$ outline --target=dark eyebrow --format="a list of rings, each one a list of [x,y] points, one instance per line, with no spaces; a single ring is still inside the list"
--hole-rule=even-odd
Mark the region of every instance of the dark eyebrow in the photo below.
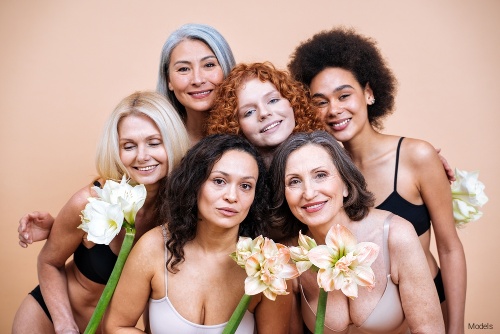
[[[217,61],[217,57],[214,55],[210,55],[206,56],[200,59],[200,61],[204,61],[208,59],[215,58]],[[179,64],[191,64],[191,62],[186,60],[180,60],[176,62],[175,61],[174,65]]]
[[[218,173],[219,173],[226,177],[230,177],[232,175],[228,173],[220,170],[214,170],[209,174]],[[240,178],[244,180],[251,179],[255,181],[255,182],[257,181],[255,177],[253,176],[244,176]]]
[[[354,89],[351,85],[345,84],[346,85],[342,85],[335,88],[332,92],[335,93],[344,89],[349,88]],[[315,97],[324,97],[325,95],[321,93],[316,93],[312,95],[313,99]]]

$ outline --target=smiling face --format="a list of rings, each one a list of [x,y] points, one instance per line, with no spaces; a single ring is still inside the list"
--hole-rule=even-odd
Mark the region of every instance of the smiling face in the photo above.
[[[213,104],[215,87],[222,82],[224,76],[223,71],[215,55],[209,47],[201,41],[188,39],[179,43],[172,51],[169,66],[168,89],[173,91],[176,97],[185,108],[188,113],[194,111],[201,112],[205,112],[211,109]]]
[[[166,176],[168,169],[168,161],[166,149],[163,144],[163,140],[159,130],[155,123],[148,117],[142,114],[130,114],[119,121],[118,125],[119,147],[120,159],[124,165],[129,176],[138,183],[149,185],[154,184]]]
[[[239,225],[246,217],[254,200],[255,194],[255,189],[258,178],[258,168],[256,160],[248,153],[236,150],[231,150],[225,152],[220,159],[214,165],[207,180],[203,183],[199,191],[197,200],[198,206],[198,215],[200,221],[213,227],[228,229],[234,228],[238,229]]]
[[[350,71],[340,68],[326,68],[314,77],[311,83],[310,88],[313,101],[326,125],[327,130],[340,142],[346,142],[350,140],[359,133],[365,129],[372,129],[368,119],[368,113],[367,104],[371,102],[373,98],[373,93],[368,85],[363,89],[354,76]]]
[[[255,146],[261,148],[272,148],[277,146],[290,136],[295,126],[294,112],[288,100],[282,97],[280,93],[273,84],[267,81],[263,82],[256,78],[249,78],[237,91],[237,100],[238,102],[237,115],[241,130],[245,137]]]
[[[345,213],[343,209],[343,198],[348,195],[347,188],[339,175],[330,155],[323,147],[312,144],[307,144],[290,154],[287,160],[285,170],[285,197],[288,204],[293,215],[312,230],[316,229],[324,231],[331,227],[337,217],[346,217]]]

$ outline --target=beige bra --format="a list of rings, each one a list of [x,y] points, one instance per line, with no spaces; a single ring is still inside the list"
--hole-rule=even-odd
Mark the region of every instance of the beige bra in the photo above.
[[[339,334],[364,334],[371,333],[390,334],[407,333],[408,329],[401,303],[398,286],[394,284],[390,276],[390,262],[388,246],[388,239],[390,220],[394,214],[390,213],[384,222],[383,230],[383,251],[384,261],[386,265],[387,282],[384,292],[376,306],[368,317],[360,327],[351,324],[346,328],[340,331],[336,331],[330,328],[325,323],[324,334],[334,333]],[[316,316],[305,297],[304,292],[299,279],[299,284],[301,292],[301,307],[303,319],[308,329],[312,331],[314,329]]]

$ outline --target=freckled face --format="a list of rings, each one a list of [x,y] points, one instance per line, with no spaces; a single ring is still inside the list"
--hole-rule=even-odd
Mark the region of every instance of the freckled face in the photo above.
[[[285,174],[285,197],[293,215],[303,223],[311,227],[331,226],[338,214],[343,212],[343,199],[347,194],[347,189],[338,173],[330,155],[323,147],[316,145],[308,144],[291,153],[286,163]]]
[[[172,50],[169,67],[168,89],[174,92],[175,96],[186,109],[187,112],[207,112],[213,107],[214,93],[216,86],[222,82],[224,75],[217,58],[210,48],[203,41],[187,39],[181,42]]]
[[[168,167],[168,160],[166,151],[161,134],[157,126],[148,116],[141,114],[131,114],[121,119],[118,125],[119,146],[120,158],[125,167],[128,174],[135,181],[147,185],[156,183],[167,175]]]
[[[247,216],[255,196],[255,189],[258,178],[258,168],[256,160],[249,154],[245,152],[236,150],[231,150],[224,153],[219,161],[215,163],[209,176],[200,189],[197,197],[199,219],[204,223],[214,227],[229,229],[234,228],[238,229],[239,225]]]
[[[256,78],[252,78],[247,80],[237,92],[238,107],[237,111],[237,115],[241,130],[245,137],[255,146],[261,148],[272,148],[279,145],[290,136],[295,126],[294,112],[288,100],[282,97],[280,93],[273,84],[267,81],[263,82]]]

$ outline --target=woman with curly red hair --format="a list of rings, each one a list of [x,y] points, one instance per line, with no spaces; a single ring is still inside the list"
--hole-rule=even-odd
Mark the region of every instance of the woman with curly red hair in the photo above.
[[[288,72],[276,69],[270,62],[262,63],[239,64],[231,71],[227,77],[217,89],[214,104],[207,123],[207,134],[221,133],[238,134],[246,137],[259,151],[268,167],[270,163],[276,147],[289,137],[290,133],[301,132],[309,132],[325,128],[322,122],[312,107],[309,94],[302,84],[292,79]]]

